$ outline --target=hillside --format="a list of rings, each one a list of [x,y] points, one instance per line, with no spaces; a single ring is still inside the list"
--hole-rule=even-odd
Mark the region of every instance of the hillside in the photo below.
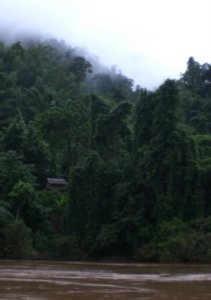
[[[152,91],[133,85],[133,81],[114,68],[109,70],[84,57],[76,50],[57,41],[52,40],[43,42],[35,41],[6,45],[0,42],[0,258],[97,259],[108,257],[121,257],[131,260],[161,262],[211,262],[211,65],[207,63],[200,65],[193,57],[189,58],[186,71],[179,80],[167,79],[157,90]],[[66,190],[60,191],[46,187],[47,178],[63,178],[67,183]]]

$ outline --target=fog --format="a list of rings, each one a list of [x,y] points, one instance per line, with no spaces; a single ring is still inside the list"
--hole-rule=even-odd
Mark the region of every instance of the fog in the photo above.
[[[141,87],[156,88],[165,78],[179,78],[180,74],[185,71],[187,59],[192,56],[201,63],[211,62],[211,17],[211,0],[179,0],[175,1],[163,0],[58,0],[0,0],[0,37],[9,42],[28,36],[38,37],[42,39],[54,37],[60,40],[64,40],[73,47],[81,47],[99,59],[103,65],[110,67],[115,64],[127,77],[134,79]]]

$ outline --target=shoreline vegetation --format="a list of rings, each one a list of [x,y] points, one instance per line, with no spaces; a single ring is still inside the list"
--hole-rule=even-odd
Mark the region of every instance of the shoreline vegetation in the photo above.
[[[179,80],[168,79],[152,92],[139,86],[134,87],[133,80],[128,78],[115,68],[107,69],[89,56],[56,40],[42,41],[31,40],[8,45],[0,41],[0,259],[31,259],[99,261],[111,258],[122,258],[135,262],[170,263],[211,263],[211,67],[209,63],[199,64],[192,56],[188,59],[186,71]],[[67,183],[66,188],[58,190],[47,185],[47,178]]]

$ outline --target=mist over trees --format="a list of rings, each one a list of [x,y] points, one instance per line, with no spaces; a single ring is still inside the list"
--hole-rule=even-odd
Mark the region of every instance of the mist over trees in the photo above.
[[[132,80],[114,68],[110,70],[102,66],[90,55],[55,40],[44,41],[26,40],[9,44],[0,42],[0,254],[0,258],[19,258],[98,259],[119,257],[123,259],[154,262],[211,262],[211,65],[207,63],[200,65],[193,57],[189,58],[186,70],[179,80],[167,80],[154,92],[134,85]],[[67,183],[66,190],[60,191],[46,187],[47,178],[64,178]]]

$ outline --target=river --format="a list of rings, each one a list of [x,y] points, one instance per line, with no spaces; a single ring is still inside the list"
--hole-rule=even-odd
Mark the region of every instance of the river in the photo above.
[[[58,262],[24,261],[2,261],[0,263],[0,299],[3,300],[11,299],[16,300],[43,300],[47,299],[56,300],[64,300],[69,299],[80,300],[84,299],[89,300],[99,300],[103,299],[116,300],[120,299],[134,300],[138,299],[143,300],[150,300],[154,299],[159,300],[206,300],[211,299],[211,265],[184,265],[142,264],[89,263]]]

